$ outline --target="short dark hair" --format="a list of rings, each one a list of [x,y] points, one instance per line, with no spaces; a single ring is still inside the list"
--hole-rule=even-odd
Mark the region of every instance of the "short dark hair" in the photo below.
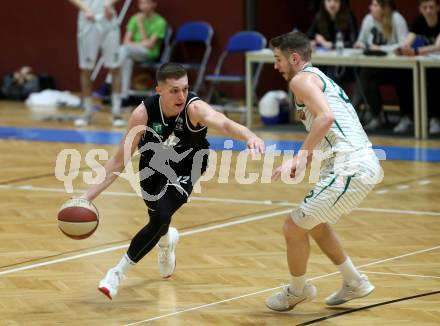
[[[378,4],[383,8],[388,7],[392,11],[396,10],[397,8],[395,0],[377,0]]]
[[[303,60],[309,61],[311,58],[311,53],[312,51],[310,42],[308,38],[304,33],[298,32],[291,32],[275,37],[270,40],[270,45],[272,49],[279,48],[283,52],[290,52],[288,53],[296,52],[300,55]]]
[[[156,79],[157,83],[165,81],[167,79],[179,79],[187,75],[187,72],[183,66],[179,64],[171,62],[164,64],[160,66],[156,72]]]
[[[439,0],[420,0],[418,1],[419,5],[420,5],[425,2],[432,1],[436,3],[437,5],[439,2]]]

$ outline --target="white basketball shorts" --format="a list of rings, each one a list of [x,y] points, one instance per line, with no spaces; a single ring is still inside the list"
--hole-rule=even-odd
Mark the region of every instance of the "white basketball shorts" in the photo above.
[[[351,153],[342,161],[321,172],[320,179],[305,197],[297,209],[292,212],[291,217],[298,226],[309,230],[322,223],[336,223],[340,217],[349,213],[358,206],[374,187],[383,177],[383,171],[376,156],[372,150],[368,150],[367,154]]]
[[[99,50],[101,50],[104,61],[104,66],[108,68],[117,68],[120,64],[119,57],[120,33],[119,26],[116,19],[109,21],[105,19],[92,23],[84,19],[79,19],[78,22],[78,35],[77,33],[78,43],[79,65],[81,69],[87,69],[91,70],[95,65]]]

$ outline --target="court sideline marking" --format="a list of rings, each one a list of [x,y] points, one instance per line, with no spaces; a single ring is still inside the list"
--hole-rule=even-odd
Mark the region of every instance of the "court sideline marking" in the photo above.
[[[440,279],[440,276],[424,275],[413,274],[399,273],[384,272],[380,272],[368,271],[362,270],[362,273],[370,274],[385,275],[400,276],[409,277],[428,278]]]
[[[431,292],[427,292],[419,294],[400,298],[381,302],[364,306],[343,311],[337,312],[333,314],[314,319],[295,325],[297,326],[305,326],[317,323],[342,316],[360,311],[367,310],[378,307],[409,300],[415,299],[428,296],[440,294],[440,291],[433,291]]]
[[[108,248],[93,251],[81,254],[61,258],[39,263],[24,266],[3,271],[0,272],[0,276],[9,274],[25,270],[31,269],[63,262],[80,258],[99,254],[113,251],[126,248],[130,245],[128,243],[123,245],[115,246]],[[180,236],[184,236],[210,231],[215,229],[219,229],[231,226],[273,217],[283,215],[289,213],[292,209],[285,209],[281,211],[257,215],[249,213],[250,217],[234,221],[219,224],[182,232],[181,231]]]
[[[24,270],[45,266],[89,256],[114,251],[121,249],[128,248],[128,244],[115,246],[72,256],[51,260],[44,262],[28,265],[7,270],[0,271],[0,276]],[[278,212],[256,215],[239,220],[210,226],[193,230],[181,232],[181,235],[184,236],[226,227],[233,225],[241,224],[258,220],[277,216],[289,213],[292,209],[287,209]],[[285,202],[273,202],[269,200],[241,200],[224,198],[206,197],[190,197],[191,200],[208,201],[230,203],[250,204],[271,205],[276,205],[294,207],[298,205],[293,203]],[[407,211],[403,210],[372,208],[356,208],[357,211],[376,212],[415,215],[421,215],[440,216],[440,212]],[[6,185],[0,185],[0,189],[17,189],[29,191],[66,192],[63,188],[55,188],[35,187],[31,185],[18,186]],[[134,193],[130,192],[103,192],[102,195],[121,196],[138,196]],[[75,192],[82,193],[83,191],[79,190]]]
[[[113,251],[120,249],[127,248],[128,244],[108,248],[77,255],[25,266],[0,272],[0,276],[24,270],[55,264],[61,262],[77,259],[88,256]],[[277,212],[259,215],[235,221],[220,224],[198,229],[182,232],[182,236],[199,233],[245,223],[290,213],[290,209]],[[163,315],[140,321],[131,324],[127,324],[126,326],[139,324],[179,314],[185,312],[196,310],[226,302],[275,290],[281,288],[282,286],[272,288],[263,290],[203,305],[186,309],[169,314]],[[204,201],[216,201],[242,203],[256,203],[266,205],[296,206],[296,204],[286,202],[258,201],[229,199],[225,198],[192,197],[193,200],[197,198]],[[440,245],[432,248],[425,249],[410,253],[401,255],[358,266],[360,268],[374,265],[388,261],[439,249]],[[361,208],[356,210],[374,211],[406,214],[415,214],[440,215],[440,213],[436,212],[405,211],[389,209]],[[35,191],[64,192],[64,189],[50,188],[27,186],[22,186],[0,185],[0,188],[12,188]],[[112,195],[135,196],[137,194],[121,192],[105,192],[103,194]],[[315,280],[340,273],[338,272],[331,273],[311,278],[311,280]]]
[[[191,196],[188,201],[204,201],[228,203],[244,204],[267,205],[275,205],[291,207],[299,206],[298,204],[285,201],[257,200],[236,199],[230,198],[207,197],[197,196]],[[354,209],[354,211],[375,212],[396,214],[409,215],[417,215],[440,216],[440,212],[426,211],[404,210],[381,208],[358,208],[360,207]],[[22,185],[18,186],[10,185],[0,185],[0,189],[11,189],[40,192],[41,191],[61,193],[65,193],[65,188],[36,187],[31,185]],[[113,196],[138,197],[137,193],[129,192],[114,192],[106,191],[100,194],[102,195]],[[77,190],[72,193],[78,193],[82,194],[86,190]]]
[[[156,320],[165,318],[192,311],[197,310],[216,305],[227,302],[233,301],[247,297],[256,295],[271,291],[282,288],[284,285],[279,286],[254,292],[218,301],[198,306],[185,309],[171,313],[131,323],[123,325],[126,326],[131,326]],[[373,262],[357,266],[359,269],[365,267],[376,265],[386,262],[426,252],[435,250],[440,248],[440,246],[437,246],[425,249],[424,249],[409,253],[380,260]],[[340,272],[334,272],[310,278],[310,280],[316,280],[337,274]]]

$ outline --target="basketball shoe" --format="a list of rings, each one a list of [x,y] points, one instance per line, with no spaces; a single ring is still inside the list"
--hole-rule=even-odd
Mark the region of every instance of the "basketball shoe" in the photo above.
[[[115,115],[114,117],[113,115],[112,121],[112,125],[115,127],[124,127],[126,124],[125,120],[120,116],[119,115]]]
[[[107,273],[105,277],[100,282],[98,288],[98,290],[108,297],[111,301],[114,297],[116,297],[118,290],[118,288],[124,276],[119,270],[115,268],[111,268]]]
[[[92,123],[92,119],[91,115],[84,115],[74,120],[74,125],[77,127],[84,127],[88,126]]]
[[[351,300],[364,297],[370,294],[375,288],[368,280],[368,277],[362,273],[361,280],[356,284],[349,284],[344,282],[341,288],[336,292],[327,297],[325,303],[330,306],[339,305]]]
[[[169,242],[168,246],[162,246],[158,244],[158,257],[159,271],[162,278],[169,278],[173,273],[176,265],[175,248],[178,242],[179,238],[179,234],[176,228],[170,227],[168,231],[169,233]]]
[[[281,311],[288,311],[293,309],[296,305],[313,300],[317,294],[317,290],[315,286],[307,282],[303,290],[303,293],[299,296],[295,295],[289,291],[289,286],[285,286],[282,290],[282,292],[277,293],[271,296],[266,299],[266,306],[272,310],[283,312]]]

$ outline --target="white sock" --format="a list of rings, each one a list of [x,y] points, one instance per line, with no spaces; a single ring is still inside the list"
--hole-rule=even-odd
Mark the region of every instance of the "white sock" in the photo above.
[[[121,94],[115,93],[113,93],[112,96],[112,112],[114,117],[120,117],[121,115]]]
[[[359,272],[355,266],[353,264],[349,256],[347,258],[343,264],[337,265],[337,267],[341,273],[344,279],[344,282],[348,284],[358,284],[361,278],[361,276]]]
[[[93,113],[93,102],[92,97],[85,97],[84,100],[84,108],[85,110],[84,115],[88,117],[90,117]]]
[[[164,247],[169,246],[169,240],[170,242],[169,234],[169,230],[165,235],[161,237],[158,244],[160,245],[158,246]]]
[[[296,277],[294,276],[291,277],[291,281],[289,285],[289,291],[296,296],[301,296],[303,292],[306,282],[306,275]]]
[[[115,267],[121,274],[125,274],[126,271],[133,266],[137,264],[131,260],[128,256],[129,255],[125,254],[120,261]]]

